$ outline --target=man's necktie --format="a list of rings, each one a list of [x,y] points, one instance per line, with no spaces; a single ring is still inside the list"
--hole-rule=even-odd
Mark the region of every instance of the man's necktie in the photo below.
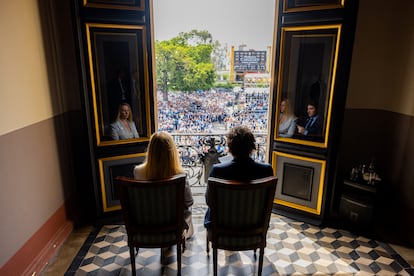
[[[305,129],[307,129],[311,127],[314,121],[314,117],[310,117],[307,122],[305,126]]]

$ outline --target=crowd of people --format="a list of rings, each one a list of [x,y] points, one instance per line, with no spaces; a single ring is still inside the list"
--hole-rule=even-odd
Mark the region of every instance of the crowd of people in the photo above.
[[[251,91],[235,92],[200,91],[196,92],[172,92],[168,93],[168,101],[163,101],[162,92],[158,95],[159,131],[165,131],[175,133],[213,133],[222,130],[226,131],[234,127],[241,125],[247,126],[254,132],[267,132],[267,116],[269,92],[252,90]]]

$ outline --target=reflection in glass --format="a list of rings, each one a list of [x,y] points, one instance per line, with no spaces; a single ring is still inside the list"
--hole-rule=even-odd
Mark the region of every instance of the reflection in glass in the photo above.
[[[336,68],[337,50],[339,39],[340,29],[340,25],[324,25],[322,26],[300,27],[288,27],[282,28],[281,47],[281,67],[278,88],[279,102],[278,133],[277,137],[299,139],[298,143],[306,143],[301,141],[308,140],[319,143],[325,142],[322,146],[326,146],[326,142],[330,109],[331,92]],[[296,128],[294,132],[288,130],[288,124],[285,119],[289,116],[295,118]],[[288,106],[288,113],[285,113]]]
[[[108,102],[109,120],[111,121],[117,119],[118,113],[119,108],[121,103],[127,103],[131,106],[131,88],[129,75],[126,69],[122,68],[117,70],[116,77],[111,79],[108,83]]]
[[[299,123],[297,127],[298,129],[298,133],[301,135],[311,137],[309,136],[314,136],[319,137],[322,135],[323,125],[323,118],[320,114],[319,116],[317,109],[317,105],[313,102],[309,102],[307,106],[307,114],[308,116],[304,122],[303,121]]]
[[[123,41],[116,41],[120,39],[113,34],[99,37],[98,42],[101,38],[103,43],[98,43],[98,52],[102,51],[101,55],[102,65],[99,70],[101,92],[100,94],[102,102],[102,121],[104,125],[103,136],[103,140],[113,140],[137,138],[126,135],[131,138],[121,138],[115,139],[111,132],[112,124],[118,124],[118,113],[122,103],[127,103],[130,107],[130,112],[137,117],[132,118],[137,125],[133,126],[136,128],[140,122],[139,117],[140,111],[138,74],[132,61],[137,60],[136,54],[132,47],[136,44],[129,36]]]
[[[131,139],[135,138],[139,138],[139,137],[133,117],[130,105],[127,103],[121,103],[119,107],[116,119],[110,126],[111,130],[111,138],[114,140]]]
[[[279,125],[279,136],[282,137],[292,137],[295,133],[297,129],[297,123],[296,125],[297,118],[294,114],[291,107],[290,102],[288,99],[282,99],[280,106]]]
[[[144,138],[149,136],[149,125],[150,121],[147,90],[145,84],[148,80],[148,66],[146,56],[145,27],[141,26],[86,23],[87,31],[88,53],[91,78],[91,99],[95,124],[96,140],[98,146],[102,146],[117,143],[133,142],[137,137]],[[128,104],[132,119],[128,120],[128,124],[120,122],[119,109],[122,103]]]

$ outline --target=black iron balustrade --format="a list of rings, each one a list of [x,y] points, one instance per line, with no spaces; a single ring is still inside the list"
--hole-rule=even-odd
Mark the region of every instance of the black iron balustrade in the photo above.
[[[180,156],[181,163],[189,177],[190,186],[195,187],[206,187],[207,183],[208,174],[213,164],[218,163],[220,158],[226,156],[228,153],[225,137],[226,133],[203,134],[199,133],[171,133],[177,146]],[[256,138],[256,147],[257,149],[251,157],[257,161],[264,162],[266,159],[266,143],[267,133],[254,133]]]

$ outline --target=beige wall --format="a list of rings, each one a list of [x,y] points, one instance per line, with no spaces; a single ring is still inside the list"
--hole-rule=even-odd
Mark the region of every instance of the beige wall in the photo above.
[[[352,63],[347,102],[347,108],[362,108],[386,110],[408,115],[414,115],[414,7],[414,1],[410,0],[387,1],[361,0],[359,10]]]
[[[0,12],[0,24],[1,28],[0,35],[2,39],[0,55],[0,135],[7,133],[49,118],[53,116],[52,112],[46,68],[44,49],[42,39],[40,21],[37,4],[37,0],[21,0],[17,1],[7,1],[3,3]]]
[[[0,267],[4,265],[64,202],[62,179],[57,144],[54,117],[60,111],[51,105],[52,92],[49,84],[38,5],[38,0],[18,0],[16,1],[3,1],[0,10],[0,37],[2,38],[0,46],[0,180],[1,185],[0,202]]]
[[[402,0],[390,1],[360,0],[359,10],[347,100],[342,136],[342,148],[340,160],[344,173],[348,173],[350,168],[361,162],[369,161],[372,157],[376,160],[379,173],[383,180],[383,186],[387,201],[377,212],[381,214],[381,224],[391,227],[386,229],[387,234],[392,234],[414,247],[414,203],[412,199],[414,188],[413,180],[414,174],[414,142],[413,138],[414,134],[414,0]]]

